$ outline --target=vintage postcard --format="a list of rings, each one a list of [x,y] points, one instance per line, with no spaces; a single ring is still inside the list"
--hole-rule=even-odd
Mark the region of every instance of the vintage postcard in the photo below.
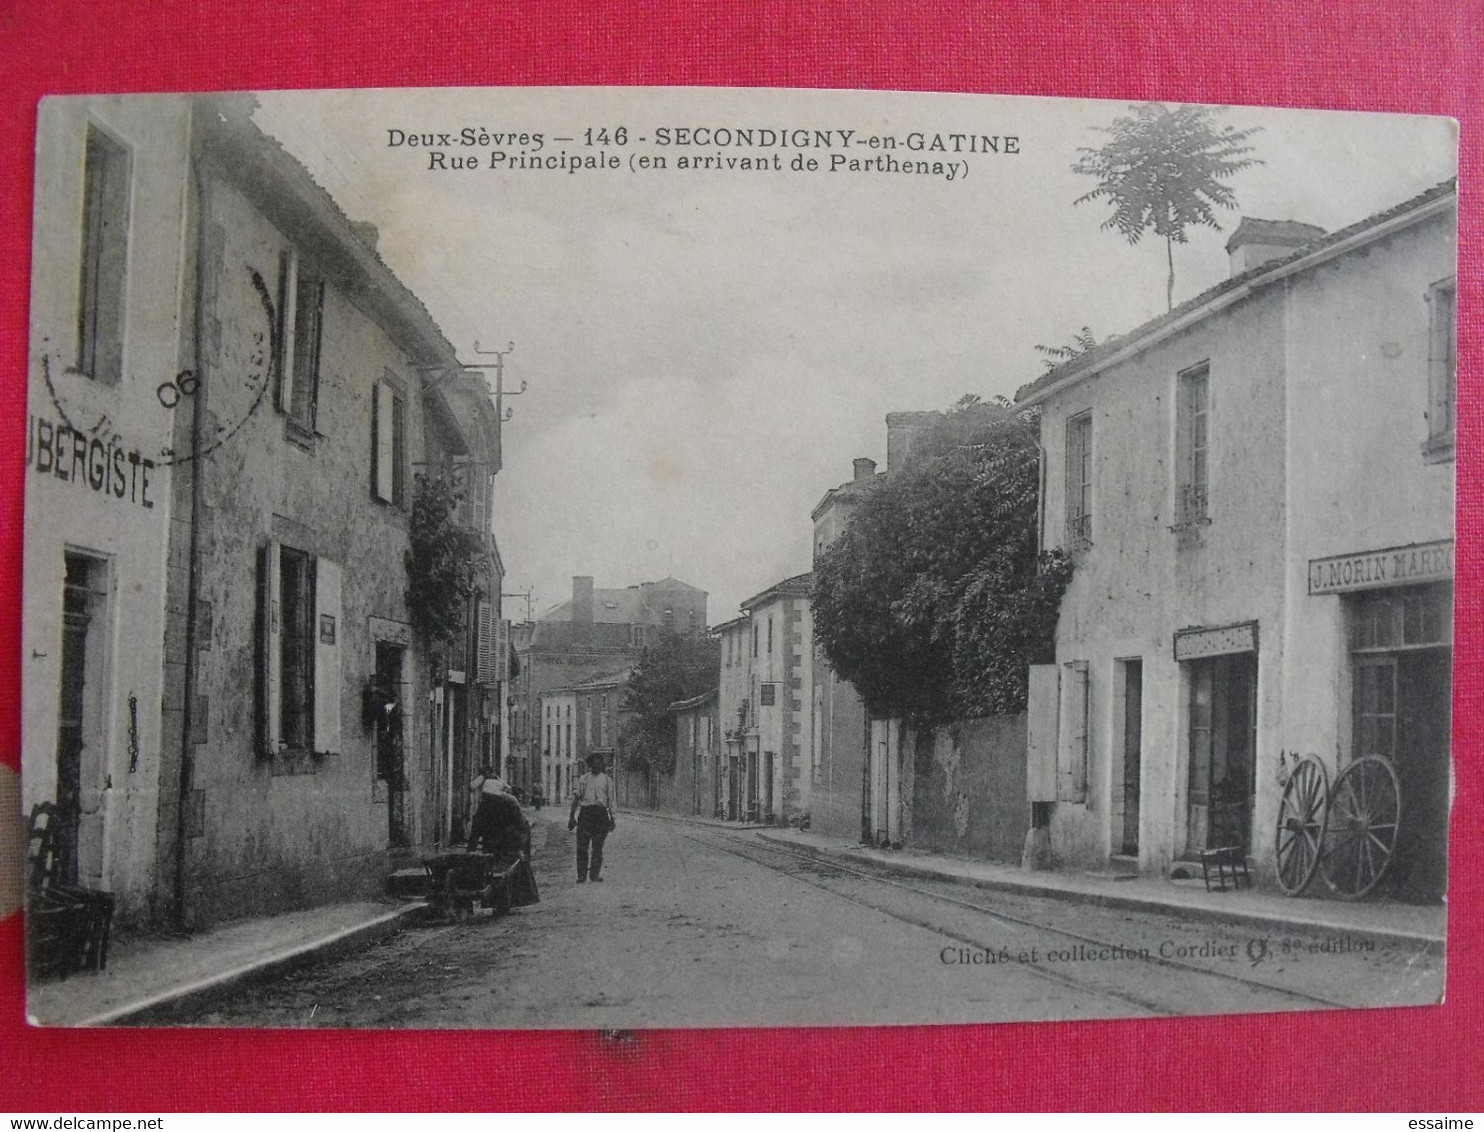
[[[1455,517],[1457,133],[1451,120],[1353,113],[930,94],[664,89],[441,89],[46,98],[38,108],[25,478],[23,697],[29,1015],[39,1025],[601,1028],[970,1023],[1437,1004],[1444,997]]]

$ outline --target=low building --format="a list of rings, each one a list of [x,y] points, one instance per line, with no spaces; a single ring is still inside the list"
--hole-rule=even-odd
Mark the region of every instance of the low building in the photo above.
[[[671,787],[667,793],[671,811],[682,815],[713,817],[720,807],[722,777],[718,773],[719,758],[718,689],[669,705],[669,711],[674,721],[674,764]]]
[[[532,621],[512,626],[512,640],[520,671],[511,685],[509,765],[505,769],[507,780],[527,793],[545,784],[545,774],[541,763],[540,696],[549,690],[568,688],[583,679],[637,664],[645,648],[662,630],[700,634],[707,632],[707,592],[673,578],[616,589],[595,588],[591,576],[574,576],[571,599],[545,611]]]
[[[1447,822],[1454,494],[1456,186],[1447,184],[1331,235],[1271,221],[1242,223],[1230,241],[1233,277],[1152,322],[1069,361],[1020,391],[1019,405],[1039,407],[1045,451],[1042,542],[1065,549],[1077,563],[1056,631],[1057,664],[1032,671],[1029,790],[1036,816],[1063,860],[1099,866],[1116,856],[1156,873],[1217,844],[1237,844],[1265,876],[1274,874],[1276,814],[1285,775],[1297,755],[1316,754],[1333,778],[1365,754],[1386,757],[1402,782],[1404,827],[1393,876],[1405,892],[1429,900],[1441,893]]]

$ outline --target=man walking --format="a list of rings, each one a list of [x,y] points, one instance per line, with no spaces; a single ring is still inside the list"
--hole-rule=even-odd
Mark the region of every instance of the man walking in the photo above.
[[[579,777],[573,789],[568,828],[577,830],[577,862],[578,884],[588,881],[602,882],[603,846],[606,837],[616,826],[614,815],[613,780],[605,773],[603,755],[591,754],[586,761],[590,770]]]

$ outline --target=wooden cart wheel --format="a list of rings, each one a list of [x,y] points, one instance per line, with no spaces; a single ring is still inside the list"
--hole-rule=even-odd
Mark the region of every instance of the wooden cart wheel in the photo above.
[[[1378,756],[1366,756],[1352,762],[1336,780],[1331,794],[1321,864],[1326,885],[1345,899],[1358,899],[1370,893],[1380,882],[1394,857],[1401,817],[1400,785],[1390,761]]]
[[[1320,760],[1312,756],[1305,756],[1297,764],[1286,784],[1280,800],[1276,836],[1276,862],[1279,885],[1285,894],[1295,896],[1303,893],[1312,881],[1321,859],[1330,794],[1327,770]]]

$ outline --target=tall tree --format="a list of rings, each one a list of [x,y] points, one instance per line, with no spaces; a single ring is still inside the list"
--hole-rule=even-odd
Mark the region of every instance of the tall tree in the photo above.
[[[1070,561],[1058,552],[1037,553],[1038,423],[1033,413],[1016,413],[1006,402],[987,404],[966,397],[930,431],[907,468],[897,471],[859,504],[844,534],[816,561],[812,607],[815,631],[836,674],[852,683],[873,716],[906,718],[921,724],[1024,710],[1028,664],[1049,659],[1061,595],[1070,576]]]
[[[629,714],[621,735],[625,763],[642,767],[653,773],[668,773],[674,769],[674,723],[667,710],[672,703],[696,696],[717,686],[720,663],[720,643],[706,636],[667,631],[645,649],[632,673],[623,698],[623,711]]]
[[[1186,229],[1194,224],[1219,229],[1214,208],[1236,208],[1235,194],[1225,182],[1242,170],[1261,163],[1247,142],[1261,127],[1239,129],[1216,121],[1223,107],[1183,106],[1173,109],[1158,103],[1131,104],[1129,114],[1116,118],[1110,127],[1093,127],[1111,138],[1100,148],[1081,147],[1072,171],[1097,178],[1097,187],[1077,199],[1074,204],[1107,198],[1114,210],[1101,227],[1118,231],[1133,246],[1150,230],[1166,242],[1168,264],[1167,309],[1173,309],[1174,272],[1173,244],[1187,242]]]

